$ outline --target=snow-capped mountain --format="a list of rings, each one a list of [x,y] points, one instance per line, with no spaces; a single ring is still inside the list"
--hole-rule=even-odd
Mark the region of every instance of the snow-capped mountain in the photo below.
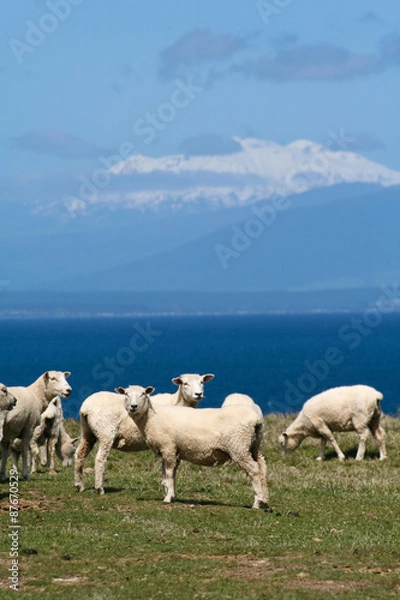
[[[304,192],[312,189],[346,183],[370,183],[386,187],[400,184],[400,173],[370,160],[354,152],[343,150],[333,150],[308,140],[298,140],[283,146],[274,142],[251,138],[243,139],[235,137],[234,141],[240,146],[240,150],[231,154],[185,156],[181,154],[154,158],[142,155],[135,155],[113,166],[109,171],[121,185],[119,190],[105,190],[98,199],[103,202],[133,207],[155,207],[165,203],[176,205],[195,203],[200,201],[219,206],[243,206],[274,195],[287,196]]]

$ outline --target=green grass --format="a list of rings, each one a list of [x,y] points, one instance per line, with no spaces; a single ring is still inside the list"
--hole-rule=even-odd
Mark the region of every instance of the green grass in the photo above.
[[[308,440],[289,458],[283,459],[278,451],[277,436],[291,419],[278,414],[266,417],[266,441],[265,446],[272,513],[251,510],[253,494],[246,476],[233,465],[216,468],[202,468],[183,463],[178,470],[177,481],[178,500],[172,505],[163,505],[159,461],[152,453],[111,453],[106,474],[106,496],[98,496],[93,489],[93,472],[85,475],[86,490],[81,494],[74,491],[72,468],[59,468],[59,475],[52,476],[43,470],[29,482],[19,481],[19,599],[32,598],[74,600],[162,599],[187,600],[193,598],[226,599],[311,599],[338,598],[352,600],[400,598],[400,453],[400,419],[385,417],[384,424],[387,432],[388,460],[380,463],[374,440],[368,441],[366,461],[359,463],[354,461],[357,439],[353,434],[337,435],[339,443],[350,459],[344,463],[339,463],[332,450],[324,463],[315,462],[319,449],[317,440]],[[7,580],[11,560],[9,554],[10,540],[3,534],[0,556],[1,571],[0,598],[11,598]],[[10,520],[8,510],[8,484],[1,484],[1,530],[6,533]],[[69,420],[67,427],[71,434],[78,431],[78,424]],[[93,467],[94,451],[85,467]]]

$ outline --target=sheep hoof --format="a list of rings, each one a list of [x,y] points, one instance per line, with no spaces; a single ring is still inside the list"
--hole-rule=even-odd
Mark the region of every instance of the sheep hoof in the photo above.
[[[173,497],[169,497],[171,498],[165,497],[163,500],[164,503],[171,503],[176,499]]]
[[[104,488],[102,487],[98,488],[96,488],[96,490],[99,494],[100,495],[104,495],[105,493]]]
[[[75,484],[75,490],[78,492],[83,492],[84,490],[84,485],[82,484]]]
[[[260,498],[256,497],[254,500],[252,508],[255,509],[262,509],[268,512],[272,512],[267,501],[265,501]]]
[[[58,474],[56,470],[54,469],[50,469],[49,472],[50,475],[56,475]]]
[[[316,461],[323,461],[325,458],[326,457],[318,456],[316,459]]]

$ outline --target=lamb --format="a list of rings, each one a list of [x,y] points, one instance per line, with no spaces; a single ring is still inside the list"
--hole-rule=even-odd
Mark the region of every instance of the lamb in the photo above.
[[[263,420],[263,414],[261,408],[254,401],[251,397],[245,394],[239,393],[232,393],[226,397],[223,403],[222,402],[222,407],[228,406],[239,405],[245,405],[253,408]]]
[[[240,405],[194,410],[190,407],[176,406],[161,406],[149,399],[154,387],[129,386],[125,389],[121,387],[116,388],[117,393],[123,395],[126,410],[135,423],[152,451],[162,458],[163,484],[167,493],[163,501],[170,504],[175,498],[175,475],[181,459],[194,464],[206,466],[217,466],[232,461],[245,471],[250,478],[255,495],[253,508],[268,508],[268,492],[266,480],[266,465],[262,454],[263,434],[263,420],[252,407]]]
[[[61,421],[59,429],[59,434],[55,441],[55,453],[61,462],[63,467],[72,466],[72,460],[76,450],[76,445],[79,439],[78,437],[72,438],[65,429],[63,421]],[[42,466],[51,467],[51,462],[49,443],[48,442],[52,435],[52,430],[49,426],[46,433],[46,431],[39,441],[40,461]],[[12,443],[10,447],[10,452],[15,464],[18,464],[19,458],[21,454],[21,439],[17,438]],[[33,440],[31,443],[31,466],[32,464],[32,450]],[[56,472],[51,468],[51,472],[54,473]],[[39,424],[35,430],[41,427]]]
[[[55,474],[55,457],[56,453],[62,462],[63,466],[68,466],[72,464],[72,458],[76,449],[74,443],[77,439],[73,440],[66,431],[63,422],[63,416],[61,400],[57,395],[49,404],[45,411],[41,414],[40,423],[34,430],[31,443],[32,467],[31,473],[37,472],[39,464],[39,457],[41,456],[42,465],[50,467],[50,473]],[[41,450],[45,451],[41,455]]]
[[[75,455],[75,487],[77,491],[84,491],[83,475],[84,461],[98,440],[99,445],[95,460],[95,488],[100,494],[104,494],[103,481],[108,456],[112,448],[127,452],[148,450],[147,445],[142,435],[124,408],[124,403],[120,395],[112,392],[103,391],[93,394],[85,399],[80,409],[81,439]],[[214,378],[213,374],[184,374],[179,377],[173,378],[172,382],[179,387],[175,394],[161,393],[154,397],[154,402],[165,405],[179,405],[196,407],[204,395],[204,384]]]
[[[4,425],[8,411],[12,410],[16,406],[17,400],[10,391],[4,384],[0,383],[0,441],[2,440],[3,436],[4,429]]]
[[[56,396],[69,397],[72,389],[66,380],[71,372],[47,371],[34,382],[26,387],[9,387],[10,392],[17,398],[17,404],[11,413],[7,414],[4,426],[4,436],[1,442],[2,457],[0,469],[0,481],[6,481],[6,465],[11,443],[17,438],[21,438],[22,465],[22,475],[25,480],[30,480],[29,467],[29,450],[34,428],[40,423],[41,414],[47,407],[50,401]],[[13,456],[13,468],[18,469],[14,454]]]
[[[60,434],[57,440],[55,449],[58,457],[64,467],[72,466],[74,454],[75,454],[79,437],[72,438],[68,433],[65,428],[63,423],[61,421]],[[49,458],[47,455],[47,460],[42,460],[42,465],[45,466],[45,465],[49,466]]]
[[[321,451],[317,460],[324,460],[327,441],[331,442],[340,461],[345,460],[345,456],[339,447],[331,431],[357,431],[359,438],[359,443],[356,460],[363,460],[365,453],[365,446],[369,430],[378,442],[381,461],[387,457],[385,443],[385,433],[380,424],[382,394],[374,388],[364,385],[354,385],[333,388],[323,392],[306,401],[301,411],[293,423],[279,437],[279,442],[284,456],[296,449],[307,436],[321,438]]]

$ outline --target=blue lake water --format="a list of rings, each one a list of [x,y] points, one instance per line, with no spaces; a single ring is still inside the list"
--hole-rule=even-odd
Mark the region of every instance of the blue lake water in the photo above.
[[[383,412],[398,415],[400,380],[400,313],[387,314],[318,314],[299,315],[147,317],[73,319],[5,319],[0,321],[0,381],[8,385],[28,385],[46,370],[53,369],[72,372],[69,381],[73,388],[73,395],[63,402],[65,415],[76,418],[82,401],[92,392],[133,384],[153,385],[157,392],[176,390],[170,379],[185,372],[214,373],[215,379],[206,384],[202,407],[219,406],[227,394],[235,391],[250,394],[265,412],[297,412],[308,397],[334,386],[361,383],[372,385],[384,394]]]

